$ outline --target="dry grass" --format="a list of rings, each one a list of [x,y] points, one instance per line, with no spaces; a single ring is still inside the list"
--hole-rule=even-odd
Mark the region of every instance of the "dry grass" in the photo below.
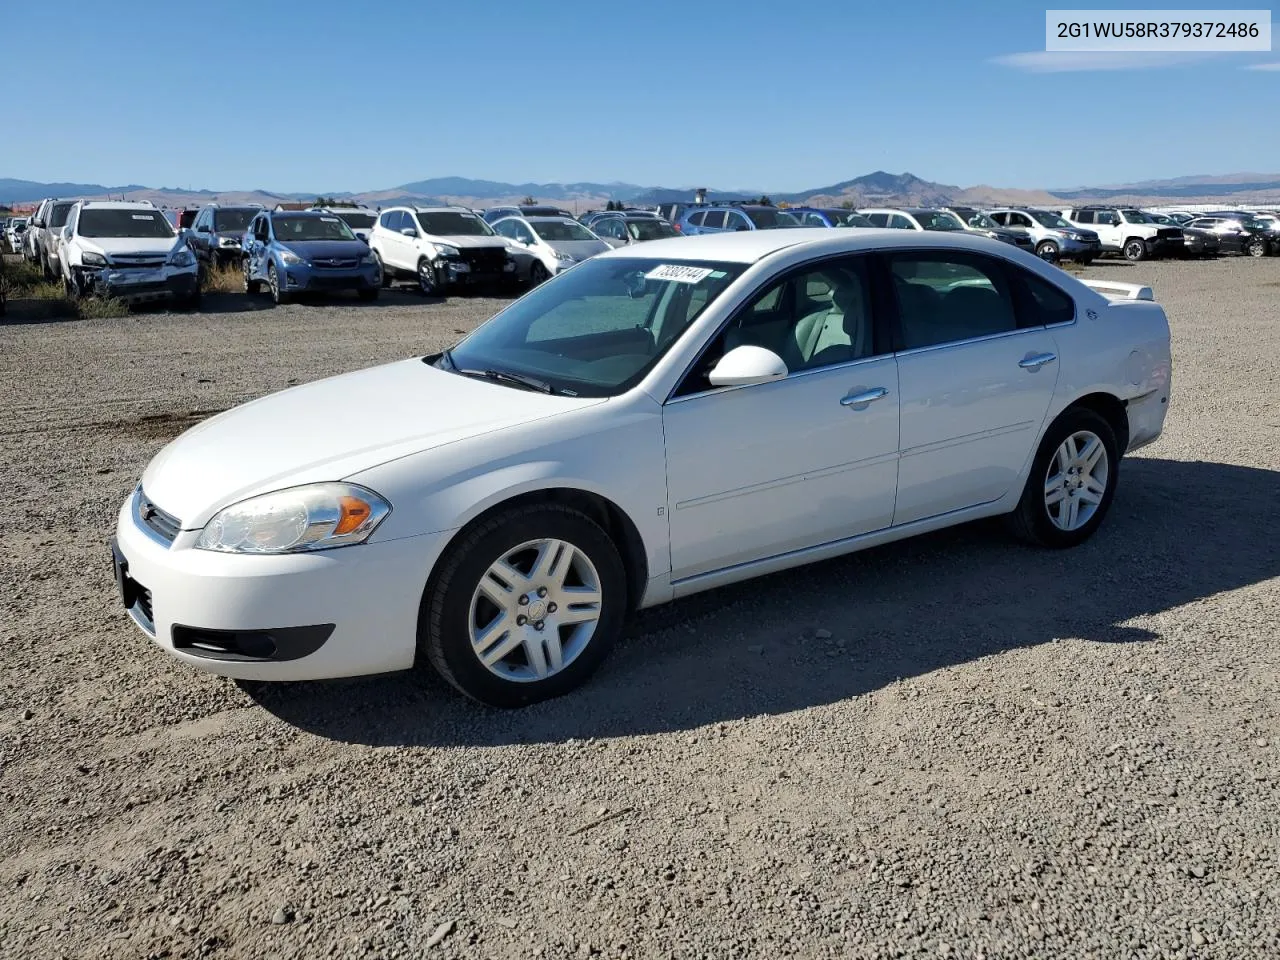
[[[129,316],[129,308],[126,302],[113,298],[92,297],[77,301],[68,298],[61,281],[46,281],[39,266],[24,262],[6,261],[0,282],[4,283],[4,292],[14,313],[24,313],[37,318],[62,317],[79,317],[89,319],[116,318]]]
[[[116,298],[95,296],[83,299],[74,304],[81,318],[86,319],[106,319],[127,317],[130,313],[129,305],[124,301]]]
[[[203,270],[201,274],[201,291],[207,293],[238,293],[244,291],[244,282],[242,269],[224,266]]]

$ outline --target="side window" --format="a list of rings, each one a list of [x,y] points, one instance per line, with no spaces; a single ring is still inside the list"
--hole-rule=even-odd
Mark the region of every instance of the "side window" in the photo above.
[[[999,225],[1004,226],[1009,225],[1009,215],[1004,212],[998,212],[990,214],[991,219]]]
[[[620,240],[627,240],[627,234],[623,222],[616,219],[608,219],[599,224],[600,228],[600,235]]]
[[[736,231],[741,230],[749,230],[751,227],[746,217],[742,213],[736,212],[728,212],[726,215],[726,225],[728,229]]]
[[[889,215],[882,213],[870,213],[866,215],[875,227],[886,227],[888,224]]]
[[[921,252],[890,255],[889,264],[898,306],[903,349],[908,350],[1014,331],[1017,327],[1015,310],[1003,269],[998,261],[970,254]]]
[[[1098,211],[1094,222],[1099,225],[1116,225],[1118,222],[1118,216],[1112,211]]]
[[[908,218],[899,214],[894,214],[889,218],[888,227],[896,229],[914,229],[914,226]]]
[[[515,235],[518,240],[527,244],[532,244],[536,241],[533,232],[526,225],[517,222],[515,225]]]
[[[507,220],[499,222],[495,227],[495,231],[500,235],[511,239],[515,239],[514,222]]]
[[[689,221],[692,224],[696,226],[701,226],[705,217],[705,212],[696,212],[690,216]]]
[[[420,224],[417,220],[415,214],[408,212],[402,212],[400,225],[402,229],[407,228],[414,230],[420,237],[428,233]]]
[[[79,208],[77,207],[72,209],[67,221],[64,232],[67,237],[71,237],[75,234],[78,218]]]
[[[1085,224],[1094,224],[1094,211],[1076,211],[1074,217],[1068,219],[1073,219],[1076,223]]]
[[[391,211],[388,211],[381,214],[378,222],[381,227],[389,230],[394,229],[391,225],[395,213]]]
[[[677,390],[677,396],[711,389],[706,377],[723,355],[739,346],[752,345],[771,350],[782,359],[791,374],[875,356],[874,328],[865,257],[847,257],[822,263],[787,275],[769,284],[736,313]]]
[[[264,242],[270,239],[269,219],[265,216],[258,219],[255,230],[255,235],[257,239]]]
[[[1052,284],[1026,270],[1006,265],[1006,270],[1012,275],[1017,301],[1018,327],[1023,328],[1035,327],[1072,322],[1075,318],[1075,304],[1071,297]]]
[[[1030,228],[1032,225],[1031,219],[1024,214],[1014,212],[1007,215],[1008,219],[1009,225],[1017,227]]]
[[[707,211],[704,217],[703,226],[710,228],[722,228],[725,223],[725,211],[721,210]]]

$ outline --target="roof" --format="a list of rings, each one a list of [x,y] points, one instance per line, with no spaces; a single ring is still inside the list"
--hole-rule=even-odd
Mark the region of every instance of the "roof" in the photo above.
[[[153,211],[157,209],[154,204],[147,201],[125,201],[103,200],[85,200],[79,201],[83,207],[124,209],[131,209]]]
[[[335,214],[328,211],[309,208],[300,210],[287,209],[281,210],[262,211],[273,217],[282,216],[287,216],[296,217],[300,216],[309,217],[333,217]]]
[[[780,251],[803,245],[812,247],[815,255],[877,251],[890,248],[909,248],[934,247],[1011,255],[1016,249],[1009,244],[967,231],[936,232],[882,228],[839,229],[806,227],[706,234],[648,241],[643,244],[641,253],[634,247],[623,247],[597,256],[602,257],[643,257],[677,262],[702,260],[741,263],[754,263]]]

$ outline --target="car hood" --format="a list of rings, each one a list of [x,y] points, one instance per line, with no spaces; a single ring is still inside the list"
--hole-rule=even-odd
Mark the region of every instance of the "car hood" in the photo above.
[[[333,377],[274,393],[212,417],[173,440],[149,463],[141,482],[152,502],[180,519],[184,529],[201,529],[219,509],[251,496],[306,483],[339,480],[394,459],[595,404],[601,400],[544,395],[436,369],[419,359],[410,359]]]
[[[461,249],[494,248],[507,246],[505,238],[497,236],[451,235],[433,235],[438,237],[440,241]]]
[[[611,247],[601,240],[558,241],[546,241],[547,245],[558,252],[566,253],[579,260],[586,259],[600,253],[610,251]]]
[[[357,239],[355,240],[324,240],[280,242],[279,246],[292,252],[304,259],[309,260],[317,258],[335,258],[344,259],[366,256],[370,249],[364,241]]]
[[[184,244],[178,237],[156,238],[81,237],[80,242],[84,247],[101,252],[107,255],[136,254],[168,255],[172,251]]]

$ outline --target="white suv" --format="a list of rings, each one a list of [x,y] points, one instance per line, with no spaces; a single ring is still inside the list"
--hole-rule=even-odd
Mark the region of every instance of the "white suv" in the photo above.
[[[472,286],[508,289],[516,283],[516,263],[506,241],[497,235],[483,219],[468,209],[453,207],[395,207],[382,211],[370,234],[369,243],[380,264],[384,287],[397,278],[414,278],[423,294],[429,295],[439,293],[451,287]]]
[[[1128,260],[1135,262],[1154,257],[1183,256],[1185,244],[1181,228],[1158,224],[1146,213],[1138,209],[1100,205],[1091,205],[1072,208],[1063,211],[1063,215],[1073,224],[1097,232],[1103,252],[1122,254]]]
[[[63,232],[61,266],[63,280],[69,294],[78,297],[94,294],[116,297],[132,302],[171,299],[193,305],[200,297],[196,256],[158,208],[148,202],[80,201],[72,208]]]

